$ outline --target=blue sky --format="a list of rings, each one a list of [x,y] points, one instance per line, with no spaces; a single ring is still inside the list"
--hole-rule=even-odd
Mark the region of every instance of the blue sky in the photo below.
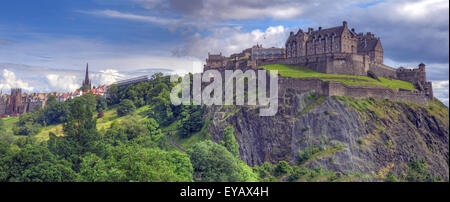
[[[381,38],[385,53],[385,64],[395,67],[415,67],[421,62],[427,64],[428,79],[433,81],[436,96],[448,105],[449,36],[449,2],[442,0],[398,0],[394,1],[366,0],[344,0],[340,1],[328,0],[317,1],[309,0],[282,0],[278,1],[260,0],[189,0],[42,0],[38,1],[12,0],[4,0],[0,8],[0,89],[5,92],[12,87],[21,87],[28,91],[71,91],[81,84],[84,66],[89,62],[95,84],[105,84],[124,78],[161,71],[187,72],[199,70],[208,52],[221,52],[226,55],[240,51],[257,43],[267,46],[283,46],[289,32],[298,30],[298,28],[339,26],[344,19],[359,32],[371,32]]]

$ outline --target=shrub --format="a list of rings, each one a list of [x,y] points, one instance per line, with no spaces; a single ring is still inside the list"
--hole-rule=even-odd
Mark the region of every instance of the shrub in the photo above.
[[[320,148],[316,145],[313,145],[313,146],[305,148],[305,149],[303,152],[300,148],[298,152],[297,162],[300,164],[304,163],[305,162],[310,159],[313,155],[319,152],[320,152]]]
[[[136,110],[136,108],[132,101],[128,99],[125,99],[121,101],[117,109],[117,114],[120,116],[124,116],[130,114]]]
[[[289,164],[285,161],[280,161],[276,166],[274,169],[274,175],[276,176],[280,176],[288,174],[292,171],[292,169]]]
[[[239,155],[239,145],[234,135],[234,128],[231,126],[227,126],[229,127],[225,128],[223,137],[221,143],[223,146],[235,156],[238,157]]]
[[[213,142],[208,140],[196,144],[187,150],[187,152],[190,156],[191,163],[194,169],[194,181],[213,182],[246,181],[257,181],[258,177],[257,176],[250,167],[243,162],[238,158],[234,156],[223,146]]]

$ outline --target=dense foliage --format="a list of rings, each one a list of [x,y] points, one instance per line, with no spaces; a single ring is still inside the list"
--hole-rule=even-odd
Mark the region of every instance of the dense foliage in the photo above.
[[[221,143],[225,148],[234,155],[234,156],[239,157],[239,145],[234,135],[234,129],[232,126],[228,126],[224,131],[223,136]]]
[[[343,181],[354,178],[356,174],[327,171],[319,167],[309,169],[301,165],[323,151],[315,145],[299,151],[297,162],[280,161],[274,165],[266,162],[259,166],[250,167],[239,158],[239,147],[233,126],[226,127],[218,143],[213,142],[207,132],[208,118],[205,114],[205,107],[189,105],[173,106],[170,101],[170,90],[176,84],[169,81],[169,77],[161,74],[154,74],[149,81],[121,87],[114,85],[110,86],[108,99],[90,93],[64,102],[57,102],[54,96],[49,97],[46,106],[21,115],[11,128],[11,122],[5,123],[5,119],[0,119],[0,182],[53,182],[76,181],[90,182],[167,181],[173,182],[184,181],[197,181],[201,182],[216,181],[222,182],[233,181]],[[385,181],[439,181],[429,172],[427,163],[423,160],[412,159],[405,174],[398,176],[391,172],[386,177]],[[39,140],[36,135],[44,129],[58,124],[62,128],[62,132],[48,132],[49,140]],[[176,135],[181,142],[189,142],[186,150],[175,147],[168,134]],[[111,116],[116,111],[118,116]],[[99,130],[97,124],[102,125]]]
[[[123,116],[128,115],[132,113],[136,110],[136,108],[134,104],[131,100],[127,99],[123,99],[125,100],[122,100],[117,108],[117,113],[119,116]]]
[[[202,142],[198,143],[188,150],[187,152],[190,156],[191,160],[194,170],[194,180],[199,181],[207,182],[214,181],[224,182],[233,181],[258,181],[257,175],[253,173],[252,169],[238,158],[232,154],[224,147],[220,145],[209,140]]]

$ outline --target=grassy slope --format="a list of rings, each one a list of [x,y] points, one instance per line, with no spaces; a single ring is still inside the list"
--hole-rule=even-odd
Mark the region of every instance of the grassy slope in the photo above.
[[[202,130],[198,132],[191,135],[190,137],[186,138],[181,137],[174,132],[178,129],[178,121],[174,121],[173,123],[165,127],[161,128],[163,133],[173,132],[174,141],[181,146],[186,149],[190,147],[196,143],[204,140],[207,136],[207,126],[210,122],[208,120]],[[127,116],[122,117],[118,117],[116,109],[111,109],[104,112],[104,117],[97,119],[97,129],[100,130],[109,128],[113,121],[121,121],[127,118]],[[36,136],[39,140],[43,141],[47,141],[49,138],[49,132],[53,132],[57,135],[63,135],[62,124],[53,125],[42,128],[40,132]],[[146,118],[143,113],[148,110],[150,106],[143,106],[145,107],[138,108],[135,113],[138,119],[144,119]],[[8,124],[12,127],[15,122],[10,121],[12,122]]]
[[[13,128],[18,121],[19,121],[19,117],[8,117],[6,118],[2,118],[4,124],[5,132],[5,133],[9,134],[13,134]]]
[[[316,72],[307,68],[298,66],[279,64],[274,64],[270,65],[260,66],[267,70],[278,70],[281,76],[287,77],[298,78],[319,78],[325,81],[335,81],[343,83],[347,85],[374,85],[383,86],[387,87],[391,89],[396,89],[415,90],[413,84],[409,82],[392,79],[388,79],[383,77],[379,77],[379,81],[369,77],[364,76],[360,76],[339,74],[328,74]]]
[[[98,119],[97,120],[97,129],[100,130],[109,128],[113,121],[119,121],[119,122],[127,118],[126,117],[126,116],[122,117],[118,117],[116,109],[111,109],[104,112],[104,116],[102,118]],[[52,125],[42,128],[38,134],[35,137],[42,141],[47,141],[49,138],[49,132],[53,132],[54,133],[58,136],[59,135],[63,135],[62,123],[57,125]],[[139,114],[146,111],[149,107],[150,106],[145,106],[140,108],[136,109],[136,114],[140,119],[144,119],[145,117]],[[97,114],[93,115],[97,117]]]

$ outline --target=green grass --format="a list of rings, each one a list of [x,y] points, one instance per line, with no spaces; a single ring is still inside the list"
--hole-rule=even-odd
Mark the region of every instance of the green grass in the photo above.
[[[120,118],[117,114],[117,110],[114,108],[115,109],[111,109],[104,111],[104,115],[101,119],[97,119],[97,129],[100,130],[109,128],[110,126],[115,120],[120,122],[121,121],[127,118],[127,116],[121,117]],[[47,141],[49,138],[49,132],[52,132],[56,134],[54,135],[60,136],[64,135],[63,133],[63,129],[62,124],[57,124],[59,125],[52,125],[41,128],[38,133],[34,136],[39,140],[43,141]],[[146,111],[149,107],[150,106],[146,106],[136,109],[135,116],[137,116],[140,118],[144,118],[146,117],[140,115],[141,113]],[[97,116],[97,113],[95,113],[94,116]]]
[[[19,117],[8,117],[6,118],[2,118],[4,125],[5,133],[9,134],[13,134],[13,129],[18,121],[19,121]]]
[[[184,148],[187,149],[194,145],[195,144],[204,140],[208,139],[208,128],[209,124],[213,121],[211,119],[207,119],[204,124],[202,128],[199,132],[195,133],[190,136],[186,138],[182,137],[178,134],[176,132],[173,137],[175,142]]]
[[[366,76],[362,76],[339,74],[332,74],[320,73],[312,70],[305,67],[291,65],[277,64],[273,64],[269,65],[265,65],[260,67],[269,70],[277,70],[280,75],[284,77],[299,78],[319,78],[324,81],[333,81],[340,82],[347,85],[357,85],[362,86],[373,85],[384,86],[393,90],[395,89],[416,90],[412,83],[393,79],[389,79],[382,77],[378,77],[380,81],[374,79]]]
[[[174,122],[167,126],[162,128],[162,132],[169,132],[176,131],[178,128],[178,123],[179,123],[178,121],[174,121]]]
[[[45,141],[49,140],[49,133],[52,132],[57,136],[63,136],[63,128],[62,124],[57,124],[59,125],[52,125],[45,127],[41,128],[39,133],[35,135],[36,138],[41,141]]]

